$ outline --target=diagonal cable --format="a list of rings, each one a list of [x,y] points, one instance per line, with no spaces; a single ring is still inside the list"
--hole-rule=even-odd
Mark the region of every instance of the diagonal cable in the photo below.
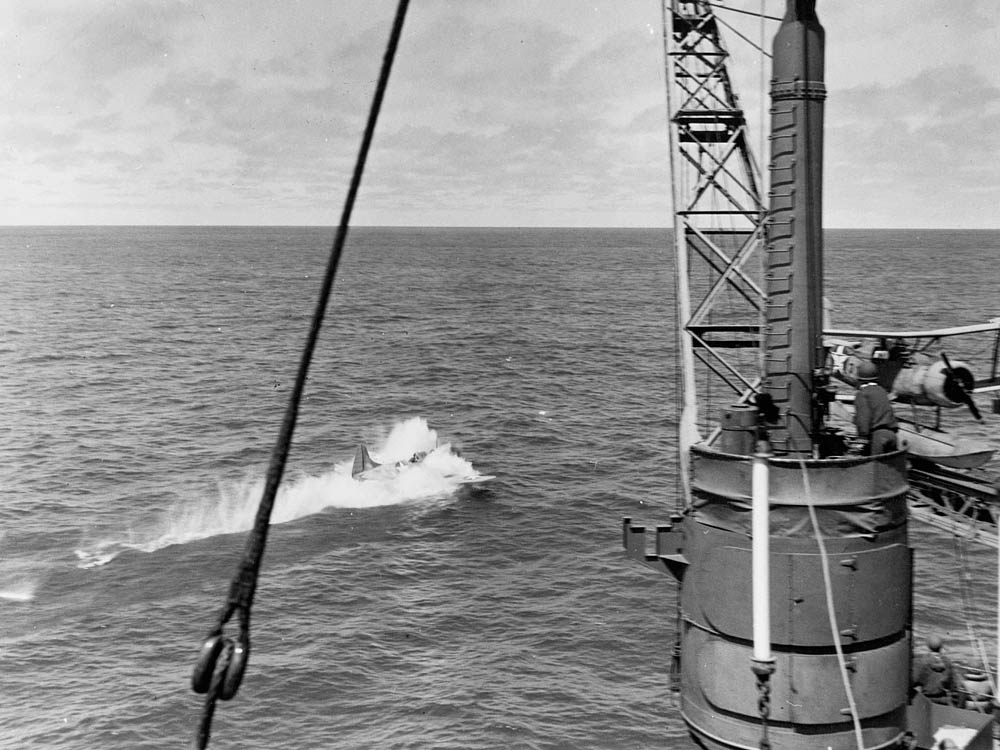
[[[350,220],[401,34],[409,0],[399,0],[362,140],[305,345],[303,349],[295,381],[269,465],[265,485],[252,530],[247,539],[243,557],[231,583],[227,600],[218,620],[206,639],[192,678],[193,690],[208,694],[194,746],[202,750],[208,745],[216,699],[228,700],[234,696],[239,687],[249,655],[249,632],[250,614],[266,543],[271,514],[284,471],[310,366],[347,236]],[[235,639],[222,636],[223,626],[238,612],[240,636]]]

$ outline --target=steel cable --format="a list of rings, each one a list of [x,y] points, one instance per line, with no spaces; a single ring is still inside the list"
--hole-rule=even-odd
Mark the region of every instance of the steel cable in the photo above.
[[[250,614],[266,543],[271,514],[287,461],[308,372],[345,244],[350,220],[401,34],[409,0],[399,0],[362,140],[305,345],[302,352],[296,377],[276,443],[271,456],[264,488],[252,531],[248,536],[243,557],[232,581],[227,599],[216,625],[211,629],[204,643],[192,677],[192,688],[199,693],[207,693],[204,709],[195,740],[195,747],[202,750],[209,744],[211,722],[217,699],[230,700],[238,690],[249,655],[249,636]],[[237,611],[239,615],[239,635],[237,639],[223,636],[223,628]]]
[[[974,585],[966,556],[965,540],[960,537],[957,523],[952,534],[953,548],[959,564],[959,577],[963,616],[970,645],[974,652],[976,657],[980,659],[983,671],[986,676],[992,695],[997,695],[997,686],[993,677],[993,672],[982,640],[976,632],[973,622],[973,609],[972,605]],[[972,530],[971,521],[968,530]]]
[[[840,640],[840,631],[837,621],[832,582],[829,567],[829,557],[816,513],[810,484],[807,465],[804,459],[800,459],[800,465],[806,502],[810,519],[819,550],[829,626],[833,643],[853,725],[857,750],[864,750],[864,743],[859,714],[849,677],[843,650]]]

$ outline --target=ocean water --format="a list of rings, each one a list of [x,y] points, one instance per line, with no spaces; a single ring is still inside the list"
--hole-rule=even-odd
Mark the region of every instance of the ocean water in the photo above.
[[[673,282],[665,230],[353,229],[313,365],[270,537],[252,617],[252,656],[242,688],[215,716],[211,748],[682,748],[688,744],[668,688],[667,671],[673,638],[674,588],[669,579],[627,559],[620,548],[620,517],[663,523],[676,504]],[[185,748],[193,737],[202,706],[188,682],[201,642],[223,603],[250,527],[316,296],[333,232],[318,228],[79,228],[0,228],[0,356],[4,438],[0,450],[0,748]],[[836,325],[911,328],[978,322],[997,315],[999,232],[830,231],[826,275]],[[932,529],[913,527],[917,558],[917,632],[943,632],[957,656],[973,655],[967,624],[988,639],[996,604],[994,554]],[[363,441],[380,460],[402,460],[418,450],[433,450],[433,460],[390,479],[359,483],[349,477],[355,447]],[[996,415],[979,427],[948,415],[964,434],[997,442]],[[454,476],[494,475],[482,484],[461,485]],[[972,596],[958,596],[955,576],[970,581]],[[978,362],[982,350],[957,352]]]

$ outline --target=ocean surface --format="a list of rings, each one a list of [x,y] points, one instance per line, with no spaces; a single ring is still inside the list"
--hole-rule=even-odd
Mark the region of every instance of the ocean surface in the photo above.
[[[620,518],[664,523],[676,503],[673,282],[666,230],[353,229],[313,364],[270,537],[252,617],[252,654],[241,692],[216,710],[211,747],[286,749],[687,748],[667,677],[675,616],[672,580],[623,556]],[[0,401],[3,416],[0,464],[0,747],[93,750],[189,747],[203,703],[188,685],[201,642],[219,614],[250,528],[319,287],[333,231],[320,228],[6,228],[0,229]],[[916,328],[978,322],[1000,315],[1000,231],[829,231],[826,286],[837,326]],[[966,619],[990,645],[996,605],[994,553],[916,524],[910,534],[917,553],[916,633],[944,632],[953,655],[973,657]],[[429,449],[435,460],[383,480],[359,483],[349,477],[354,450],[364,441],[378,460],[399,461]],[[984,399],[985,426],[949,415],[963,433],[998,443],[997,419]],[[480,484],[460,484],[455,476],[495,476]],[[975,594],[961,597],[957,581],[969,581]]]

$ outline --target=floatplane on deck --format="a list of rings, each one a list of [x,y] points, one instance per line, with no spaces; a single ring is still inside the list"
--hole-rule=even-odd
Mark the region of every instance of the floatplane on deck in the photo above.
[[[1000,337],[998,322],[932,331],[824,330],[822,191],[825,35],[812,0],[788,0],[771,47],[770,157],[765,175],[750,148],[748,121],[733,88],[720,13],[732,10],[709,0],[664,0],[681,390],[678,424],[678,498],[669,522],[650,530],[623,520],[623,545],[631,557],[672,576],[679,586],[671,681],[692,740],[706,750],[875,750],[897,748],[984,750],[992,747],[997,668],[986,655],[942,696],[914,677],[913,560],[918,544],[910,519],[973,528],[982,540],[998,546],[998,477],[985,470],[993,449],[949,437],[940,428],[940,410],[964,406],[980,420],[975,394],[1000,388],[995,342],[991,373],[977,381],[964,361],[926,352],[943,339],[976,334]],[[845,412],[851,399],[840,387],[857,385],[860,363],[877,367],[879,383],[895,395],[896,408],[931,409],[933,424],[909,414],[900,449],[870,456],[855,449]]]
[[[824,343],[829,353],[828,367],[834,379],[850,387],[850,393],[837,393],[838,403],[852,404],[855,389],[860,383],[858,372],[863,362],[873,362],[877,368],[878,382],[898,404],[906,405],[910,408],[898,412],[900,438],[911,460],[954,468],[967,469],[981,467],[994,457],[995,447],[983,441],[960,437],[941,428],[941,410],[966,407],[977,423],[983,420],[974,398],[974,394],[993,393],[992,411],[1000,414],[1000,317],[986,323],[922,331],[896,331],[829,329],[825,332]],[[989,372],[987,376],[976,378],[973,367],[960,360],[952,360],[943,349],[932,355],[930,350],[941,345],[942,339],[949,339],[957,348],[969,348],[965,342],[975,337],[981,339],[984,334],[990,338]],[[832,410],[835,416],[850,422],[851,411]]]

